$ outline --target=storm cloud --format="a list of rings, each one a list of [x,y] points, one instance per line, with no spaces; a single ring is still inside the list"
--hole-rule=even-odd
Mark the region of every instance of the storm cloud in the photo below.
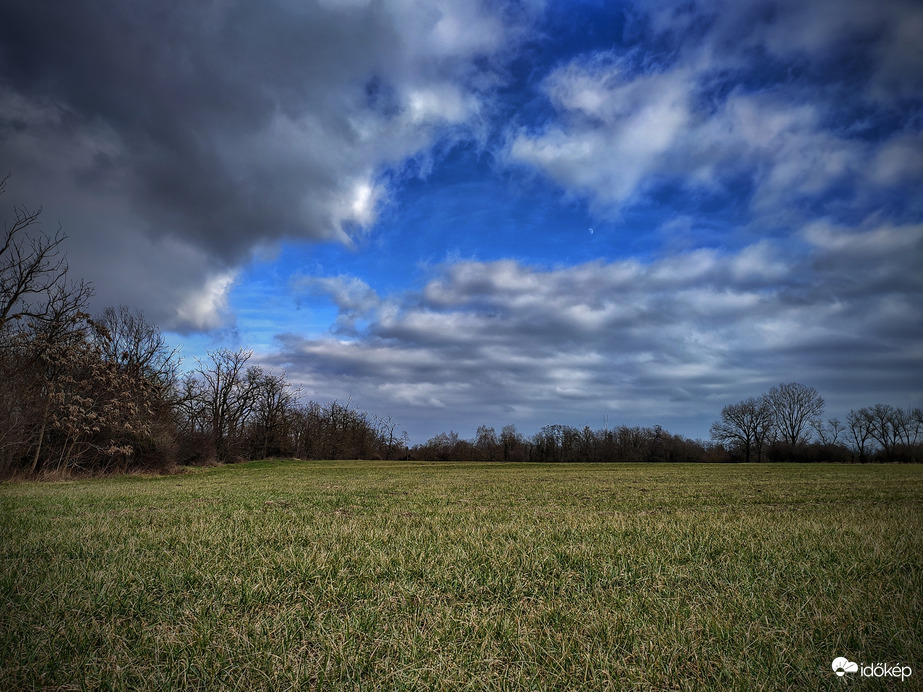
[[[10,188],[66,218],[76,267],[87,271],[107,297],[128,294],[172,328],[208,328],[220,323],[218,288],[229,285],[236,267],[256,249],[286,238],[349,243],[374,223],[380,205],[387,201],[390,177],[422,168],[436,141],[473,136],[488,107],[484,98],[495,83],[493,62],[512,46],[522,13],[492,11],[468,2],[351,2],[207,2],[188,5],[141,2],[45,3],[5,2],[0,21],[0,124],[3,164],[15,172]],[[130,279],[141,275],[153,284],[136,291]],[[106,254],[118,273],[93,259]],[[189,262],[199,268],[193,275],[182,266]],[[143,300],[154,291],[161,301]]]

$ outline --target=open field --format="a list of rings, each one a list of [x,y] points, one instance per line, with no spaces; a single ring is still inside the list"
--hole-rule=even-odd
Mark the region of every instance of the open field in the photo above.
[[[530,465],[272,461],[159,478],[127,477],[59,483],[0,484],[0,689],[10,689],[655,689],[921,689],[923,663],[923,466],[733,465]],[[834,676],[830,662],[839,655],[860,663],[903,663],[915,671],[907,681]]]

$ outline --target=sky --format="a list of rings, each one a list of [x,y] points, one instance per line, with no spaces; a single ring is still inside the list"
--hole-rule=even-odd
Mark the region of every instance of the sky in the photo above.
[[[140,310],[182,348],[185,368],[214,348],[251,348],[254,362],[285,373],[308,400],[345,400],[375,415],[392,417],[417,443],[450,428],[469,438],[481,424],[535,433],[542,425],[661,425],[671,432],[704,439],[723,407],[794,380],[817,388],[827,401],[827,417],[877,403],[923,406],[923,41],[923,5],[915,0],[645,0],[634,2],[539,0],[206,0],[189,4],[128,0],[5,0],[0,7],[0,169],[12,171],[3,204],[42,205],[45,229],[64,228],[72,277],[94,283],[94,309],[123,304]]]

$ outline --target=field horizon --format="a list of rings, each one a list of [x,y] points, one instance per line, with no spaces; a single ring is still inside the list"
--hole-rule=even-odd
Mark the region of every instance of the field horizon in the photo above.
[[[738,689],[834,689],[860,683],[863,689],[918,689],[923,646],[923,469],[919,465],[416,462],[264,460],[177,474],[0,483],[0,650],[0,689]],[[830,667],[838,656],[860,664],[888,663],[912,670],[911,677],[841,680]]]

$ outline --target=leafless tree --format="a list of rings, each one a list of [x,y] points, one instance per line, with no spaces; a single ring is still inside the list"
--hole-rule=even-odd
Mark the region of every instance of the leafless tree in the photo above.
[[[290,425],[293,411],[299,390],[291,388],[284,373],[260,372],[255,385],[252,425],[254,436],[253,442],[257,447],[255,451],[262,459],[271,456],[287,454],[291,448]]]
[[[816,435],[819,442],[823,445],[832,446],[837,445],[840,437],[846,429],[842,423],[836,418],[827,419],[826,424],[822,419],[816,418],[811,420],[810,424]]]
[[[855,452],[860,463],[865,463],[868,459],[868,453],[870,444],[870,440],[875,440],[872,434],[873,422],[871,413],[868,409],[850,410],[847,419],[847,424],[849,433],[853,443]]]
[[[378,419],[378,432],[382,445],[384,453],[384,458],[389,460],[394,459],[400,449],[402,454],[409,439],[407,431],[402,430],[398,433],[398,424],[390,414],[385,417]]]
[[[358,410],[349,398],[345,403],[334,400],[322,408],[327,449],[330,453],[326,458],[344,458],[349,459],[370,458],[377,455],[380,441],[377,431],[368,414]]]
[[[502,449],[502,457],[503,461],[525,461],[528,457],[528,443],[522,434],[520,434],[514,425],[508,424],[502,428],[500,436],[500,442]]]
[[[882,404],[878,403],[863,410],[870,423],[869,432],[871,436],[880,446],[888,461],[893,461],[895,456],[895,448],[901,441],[902,411],[889,404]]]
[[[923,427],[920,422],[921,415],[919,409],[916,410],[909,408],[895,408],[892,417],[896,440],[898,445],[902,446],[909,461],[913,461],[918,440]]]
[[[163,460],[155,431],[172,427],[172,419],[162,417],[166,412],[158,384],[121,367],[119,363],[106,358],[103,346],[108,334],[83,311],[72,314],[64,311],[59,321],[35,320],[28,331],[20,332],[24,369],[30,373],[35,384],[34,393],[41,405],[32,408],[33,422],[31,472],[64,470],[97,471],[125,470],[130,466],[155,460],[159,466]]]
[[[122,306],[118,308],[107,308],[93,320],[93,329],[101,356],[119,375],[126,384],[128,396],[132,397],[137,411],[144,410],[147,420],[143,423],[151,438],[143,442],[136,440],[137,445],[144,447],[149,456],[157,456],[162,464],[172,464],[176,446],[178,394],[179,349],[168,345],[165,338],[157,326],[146,320],[141,311]],[[141,461],[141,449],[137,449],[136,460]],[[135,425],[140,428],[141,420]]]
[[[180,362],[179,349],[168,345],[164,336],[157,326],[146,320],[142,312],[123,305],[117,308],[109,307],[94,319],[100,330],[102,337],[100,344],[105,358],[135,378],[143,378],[160,387],[165,393],[176,386]]]
[[[477,428],[475,445],[479,451],[483,459],[489,461],[496,461],[500,454],[500,444],[494,428],[486,425],[482,425]]]
[[[807,441],[810,421],[822,415],[825,404],[824,399],[816,389],[796,382],[774,386],[766,396],[772,411],[775,429],[780,439],[791,447],[795,447]]]
[[[64,284],[68,268],[61,246],[67,236],[59,229],[51,236],[40,229],[41,208],[32,210],[14,205],[12,222],[4,224],[3,234],[0,238],[0,328],[12,321],[26,318],[49,319],[48,302],[47,297]],[[5,192],[9,174],[0,181],[0,196]]]
[[[880,447],[887,461],[912,461],[916,459],[919,436],[923,429],[922,416],[919,409],[902,408],[880,403],[851,413],[862,427],[867,438],[873,439]]]
[[[763,448],[774,422],[773,410],[765,397],[759,397],[726,406],[722,409],[721,419],[713,424],[710,430],[712,438],[722,443],[733,445],[742,450],[746,462],[751,462],[751,454],[755,453],[756,461],[761,461]]]
[[[217,459],[224,461],[233,459],[242,426],[254,405],[262,371],[257,368],[247,368],[246,364],[252,356],[252,351],[240,348],[236,351],[221,349],[208,351],[205,359],[197,360],[198,366],[196,373],[198,384],[196,396],[209,424],[209,431]]]

